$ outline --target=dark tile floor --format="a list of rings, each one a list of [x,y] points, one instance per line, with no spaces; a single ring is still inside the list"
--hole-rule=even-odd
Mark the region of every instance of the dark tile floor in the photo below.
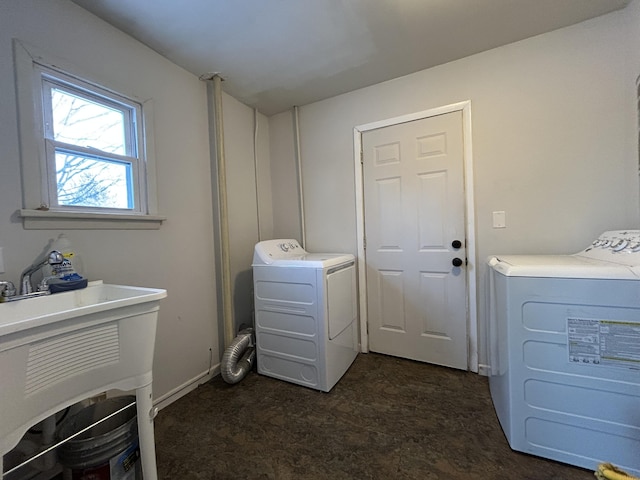
[[[501,430],[490,399],[487,378],[475,374],[374,354],[360,354],[343,379],[328,394],[251,373],[240,384],[229,386],[219,376],[163,409],[157,417],[155,425],[159,479],[184,480],[268,479],[281,480],[351,479],[506,480],[586,480],[594,478],[590,471],[511,451]]]

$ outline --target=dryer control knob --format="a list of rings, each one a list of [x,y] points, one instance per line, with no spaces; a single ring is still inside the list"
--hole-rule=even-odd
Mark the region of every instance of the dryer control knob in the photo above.
[[[612,246],[612,250],[617,252],[622,250],[626,248],[629,244],[628,240],[627,240],[621,239],[623,240],[616,241]]]

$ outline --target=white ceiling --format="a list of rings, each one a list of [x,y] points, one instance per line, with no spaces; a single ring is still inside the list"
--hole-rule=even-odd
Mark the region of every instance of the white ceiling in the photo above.
[[[147,45],[173,62],[198,76],[216,72],[224,78],[223,89],[235,98],[267,115],[281,112],[295,105],[302,105],[394,78],[576,23],[626,7],[630,0],[98,0],[72,0],[76,3]]]

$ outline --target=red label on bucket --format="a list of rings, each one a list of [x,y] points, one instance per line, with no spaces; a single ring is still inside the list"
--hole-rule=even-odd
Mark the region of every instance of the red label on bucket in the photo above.
[[[109,462],[102,465],[88,468],[72,469],[70,480],[136,480],[142,478],[140,459],[140,452],[138,442],[111,459],[110,458]],[[70,477],[64,476],[65,480]]]
[[[78,470],[73,470],[72,476],[72,480],[110,480],[110,464],[101,465],[101,466]]]

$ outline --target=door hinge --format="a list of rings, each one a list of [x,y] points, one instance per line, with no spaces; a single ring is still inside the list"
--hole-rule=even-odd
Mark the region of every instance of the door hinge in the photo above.
[[[363,249],[366,250],[367,246],[367,244],[366,237],[363,237]]]

